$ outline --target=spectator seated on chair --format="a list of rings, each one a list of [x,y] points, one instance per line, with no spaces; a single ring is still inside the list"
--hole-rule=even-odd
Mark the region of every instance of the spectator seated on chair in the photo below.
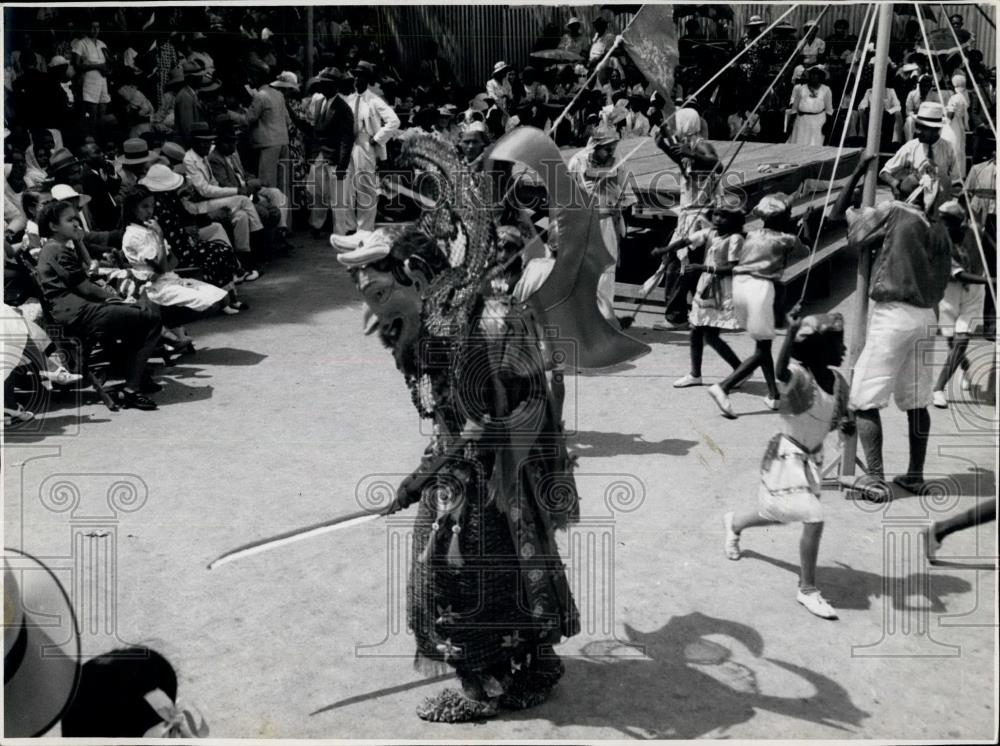
[[[37,277],[53,320],[66,326],[70,332],[88,338],[116,339],[121,342],[127,359],[125,384],[116,399],[124,407],[145,410],[155,409],[157,404],[143,394],[159,388],[146,375],[146,364],[160,337],[161,321],[157,312],[144,304],[126,304],[116,292],[91,281],[85,271],[85,257],[77,246],[83,234],[77,210],[69,201],[57,200],[46,204],[39,216],[39,229],[41,237],[46,240],[39,255]]]

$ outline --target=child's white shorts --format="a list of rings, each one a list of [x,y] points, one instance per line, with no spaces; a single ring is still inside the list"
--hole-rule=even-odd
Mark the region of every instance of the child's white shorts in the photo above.
[[[965,285],[959,282],[949,282],[938,308],[940,329],[942,335],[949,338],[957,334],[967,334],[973,331],[978,322],[984,318],[985,286],[976,284]]]

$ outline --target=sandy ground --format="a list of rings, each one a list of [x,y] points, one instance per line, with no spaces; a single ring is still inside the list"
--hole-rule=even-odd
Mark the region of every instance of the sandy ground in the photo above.
[[[148,644],[163,652],[179,670],[182,699],[199,704],[215,736],[253,737],[588,739],[636,737],[983,739],[995,733],[996,577],[987,567],[996,555],[995,524],[952,536],[943,550],[958,566],[928,568],[915,540],[922,526],[995,493],[995,409],[969,400],[935,411],[927,472],[943,485],[940,496],[924,499],[904,494],[886,509],[847,500],[836,490],[823,493],[827,517],[818,581],[842,618],[834,623],[813,617],[795,603],[799,530],[793,526],[747,532],[740,563],[725,560],[720,515],[753,503],[760,454],[778,422],[762,405],[763,382],[758,379],[733,396],[739,420],[723,420],[703,390],[674,391],[670,381],[687,371],[686,333],[651,331],[654,314],[642,314],[634,333],[652,346],[652,354],[613,372],[570,379],[567,415],[585,519],[561,540],[584,619],[584,632],[560,646],[568,672],[553,698],[538,709],[467,727],[426,724],[414,716],[414,706],[445,683],[424,681],[414,670],[402,609],[406,522],[377,522],[207,571],[207,562],[234,546],[350,511],[384,480],[393,484],[416,465],[426,441],[403,383],[377,341],[360,334],[361,303],[324,244],[304,240],[293,257],[275,262],[266,276],[243,290],[251,312],[192,324],[199,351],[164,373],[159,412],[108,412],[90,395],[50,402],[37,430],[10,436],[5,453],[5,543],[46,558],[73,590],[88,656],[125,644]],[[885,415],[887,469],[906,466],[905,417],[892,408]],[[834,267],[833,295],[818,307],[849,311],[854,267],[847,259]],[[979,341],[972,350],[976,375],[985,376],[992,348]],[[724,365],[707,350],[705,376],[718,377]],[[749,338],[729,336],[740,355],[750,352]],[[928,363],[940,364],[944,344],[940,339]]]

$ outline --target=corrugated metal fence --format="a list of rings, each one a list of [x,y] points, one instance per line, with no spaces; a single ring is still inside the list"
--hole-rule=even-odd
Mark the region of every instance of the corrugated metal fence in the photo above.
[[[541,6],[537,5],[470,5],[431,5],[379,6],[381,33],[386,43],[396,43],[405,66],[411,70],[418,64],[424,51],[424,42],[429,38],[437,41],[445,58],[449,60],[462,83],[469,86],[485,84],[496,61],[502,60],[520,67],[528,63],[529,54],[549,23],[557,24],[561,35],[566,19],[575,15],[583,19],[587,32],[593,19],[599,15],[607,19],[613,32],[619,33],[633,15],[629,13],[612,13],[598,5]],[[975,47],[982,51],[987,66],[995,65],[995,31],[972,4],[945,4],[948,14],[962,14],[965,28],[976,36]],[[849,21],[852,33],[859,34],[864,14],[871,4],[843,2],[829,12],[820,24],[821,36],[829,35],[836,20],[843,17]],[[766,21],[777,18],[787,6],[757,3],[729,6],[736,12],[731,35],[735,42],[743,33],[744,20],[753,14],[761,14]],[[814,5],[797,7],[786,19],[798,28],[805,21],[818,15],[823,6]],[[947,22],[936,5],[931,6],[938,17],[937,22],[927,21],[929,31]],[[995,23],[995,9],[990,3],[981,6]],[[897,15],[898,32],[908,18]]]

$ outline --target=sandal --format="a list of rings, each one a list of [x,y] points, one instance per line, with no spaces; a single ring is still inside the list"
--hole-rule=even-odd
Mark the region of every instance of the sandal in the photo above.
[[[741,557],[741,552],[739,544],[740,536],[733,528],[733,522],[734,514],[731,510],[723,515],[723,519],[725,530],[725,546],[724,550],[728,559],[733,560],[739,560]]]
[[[460,690],[449,688],[442,691],[434,697],[426,699],[416,710],[418,717],[426,721],[456,723],[481,721],[495,716],[499,710],[497,697],[486,700],[474,700],[467,697]]]

